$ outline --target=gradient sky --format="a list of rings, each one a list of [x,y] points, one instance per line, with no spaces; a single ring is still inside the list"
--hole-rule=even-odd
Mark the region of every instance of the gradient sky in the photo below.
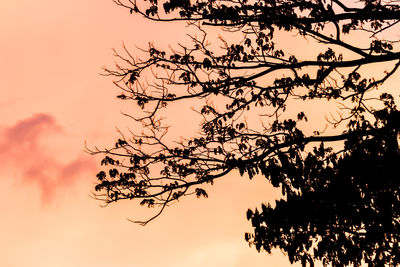
[[[4,267],[137,266],[143,267],[162,266],[168,267],[195,266],[291,266],[278,250],[272,255],[258,254],[254,248],[249,248],[244,239],[244,233],[252,230],[245,217],[246,210],[278,197],[279,193],[259,177],[251,182],[246,178],[233,174],[216,183],[209,192],[209,199],[187,198],[170,208],[159,218],[145,227],[130,223],[127,219],[144,219],[155,211],[137,207],[137,203],[126,201],[104,208],[89,196],[95,181],[94,177],[98,169],[98,161],[83,152],[85,140],[89,146],[108,147],[118,135],[115,129],[127,127],[127,120],[122,118],[120,111],[125,111],[115,96],[119,93],[113,86],[110,78],[101,76],[103,66],[112,66],[114,61],[112,48],[121,49],[123,41],[127,47],[145,47],[149,40],[161,45],[173,44],[185,38],[183,25],[173,24],[154,24],[140,18],[115,5],[111,0],[20,0],[4,1],[0,2],[0,207],[2,214],[0,224],[0,266]]]

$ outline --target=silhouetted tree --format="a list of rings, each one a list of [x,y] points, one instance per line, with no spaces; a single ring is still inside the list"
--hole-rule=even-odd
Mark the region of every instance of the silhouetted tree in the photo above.
[[[190,36],[191,43],[165,52],[150,44],[144,60],[135,59],[127,50],[117,55],[121,63],[107,73],[116,78],[115,84],[124,92],[118,98],[137,103],[144,115],[132,118],[143,123],[143,129],[132,131],[128,139],[123,134],[112,149],[90,151],[94,154],[105,153],[102,163],[108,169],[97,174],[96,197],[108,203],[124,199],[142,199],[140,204],[160,208],[154,217],[141,223],[145,224],[159,215],[165,207],[186,195],[207,196],[203,186],[235,170],[251,178],[257,174],[263,175],[274,186],[282,189],[283,198],[273,203],[263,204],[261,209],[249,210],[247,216],[254,228],[254,233],[246,233],[246,240],[260,251],[278,248],[287,254],[290,261],[313,266],[315,259],[334,266],[359,265],[364,261],[371,266],[399,265],[400,210],[399,177],[400,155],[398,144],[400,125],[400,113],[396,108],[393,97],[382,85],[399,68],[400,60],[396,39],[390,40],[389,30],[395,30],[400,18],[400,2],[390,0],[364,0],[358,1],[318,0],[169,0],[162,2],[155,0],[137,2],[117,0],[117,4],[154,21],[186,21],[196,29]],[[198,133],[193,132],[193,137],[173,143],[166,139],[168,127],[164,125],[161,115],[165,115],[169,104],[183,101],[202,104],[197,111],[202,120]],[[330,119],[331,126],[325,132],[310,128],[313,114],[306,114],[305,107],[330,101],[340,104],[339,112]],[[222,30],[225,34],[218,42],[208,43],[214,30]],[[292,44],[283,49],[278,39],[284,40],[289,32]],[[306,51],[297,48],[306,39],[310,48]]]

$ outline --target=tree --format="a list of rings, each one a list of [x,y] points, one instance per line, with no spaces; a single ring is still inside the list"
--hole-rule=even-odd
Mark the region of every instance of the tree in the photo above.
[[[236,170],[250,178],[261,174],[274,186],[282,189],[282,199],[272,203],[262,204],[260,209],[248,210],[247,216],[254,228],[254,233],[245,233],[246,240],[258,250],[270,252],[272,248],[279,248],[287,254],[290,261],[313,266],[316,259],[332,266],[359,265],[364,262],[371,266],[398,265],[400,261],[399,241],[400,237],[399,150],[400,111],[396,109],[395,100],[383,83],[396,73],[400,63],[397,40],[389,40],[390,30],[395,29],[400,17],[400,6],[397,1],[371,0],[352,1],[332,0],[168,0],[161,3],[156,0],[140,2],[116,0],[117,4],[154,21],[185,21],[197,29],[197,34],[189,35],[191,43],[166,52],[150,44],[144,60],[137,59],[127,50],[117,55],[121,63],[114,69],[105,70],[116,79],[115,84],[123,93],[118,96],[121,100],[136,102],[143,116],[131,118],[144,124],[139,132],[132,131],[128,139],[123,133],[112,149],[92,150],[93,154],[105,153],[102,163],[106,169],[98,173],[95,197],[109,203],[125,199],[141,199],[140,204],[159,208],[154,217],[141,223],[145,224],[159,215],[167,206],[188,195],[208,197],[204,186]],[[201,104],[197,112],[202,119],[199,133],[175,143],[166,139],[168,129],[162,117],[172,103],[191,101]],[[340,107],[336,115],[331,117],[329,129],[325,132],[310,128],[310,117],[303,108],[321,101],[338,103]],[[308,53],[298,53],[295,46],[283,50],[277,40],[289,32],[296,42],[308,41],[314,50]],[[224,30],[225,35],[217,45],[207,42],[214,29]],[[372,65],[381,72],[368,73]],[[295,115],[287,109],[296,110]]]

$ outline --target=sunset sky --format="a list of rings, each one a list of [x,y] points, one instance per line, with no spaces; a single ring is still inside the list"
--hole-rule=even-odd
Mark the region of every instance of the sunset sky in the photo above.
[[[112,84],[111,78],[101,76],[103,66],[112,66],[114,62],[112,48],[121,49],[123,41],[127,47],[136,45],[143,48],[151,40],[163,46],[185,38],[183,25],[159,24],[149,23],[117,6],[110,0],[74,0],[64,1],[42,0],[21,0],[17,1],[0,1],[0,183],[0,208],[2,212],[0,227],[0,266],[5,267],[37,266],[41,267],[86,266],[167,266],[290,266],[278,250],[276,255],[259,254],[244,241],[244,232],[252,230],[245,217],[246,208],[254,208],[264,201],[272,200],[280,196],[261,178],[249,183],[247,178],[233,175],[217,183],[209,193],[209,199],[185,199],[165,212],[163,216],[145,227],[130,223],[127,219],[144,219],[152,213],[147,208],[141,209],[133,202],[123,202],[104,208],[89,196],[94,185],[94,177],[98,169],[98,160],[84,153],[84,141],[90,146],[106,147],[110,145],[117,136],[116,127],[123,128],[128,125],[119,112],[124,111],[115,96],[119,93]]]
[[[251,181],[234,173],[217,182],[209,191],[209,199],[186,198],[168,209],[161,217],[144,227],[127,221],[147,218],[155,211],[139,207],[138,202],[126,201],[104,207],[90,196],[95,184],[95,175],[99,169],[99,160],[84,152],[86,142],[89,147],[109,147],[118,136],[116,129],[125,129],[129,121],[120,114],[130,108],[115,97],[120,92],[112,85],[112,78],[101,76],[103,66],[114,66],[113,48],[120,50],[124,42],[127,47],[144,47],[151,41],[162,46],[173,45],[186,38],[184,24],[159,24],[147,21],[114,4],[111,0],[17,0],[9,1],[1,0],[0,5],[0,208],[2,212],[0,224],[0,267],[57,267],[114,266],[141,267],[254,266],[294,266],[278,250],[272,255],[257,252],[254,247],[250,248],[244,239],[244,232],[253,230],[245,215],[248,208],[255,208],[263,202],[272,201],[280,196],[279,190],[272,188],[261,176]],[[190,121],[188,116],[180,119]]]

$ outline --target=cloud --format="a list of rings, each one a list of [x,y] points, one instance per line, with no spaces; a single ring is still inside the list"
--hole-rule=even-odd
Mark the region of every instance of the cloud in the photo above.
[[[84,173],[89,172],[94,172],[96,167],[94,159],[86,155],[80,155],[66,162],[61,162],[59,153],[50,147],[60,145],[49,139],[51,136],[64,135],[62,128],[58,125],[53,117],[47,114],[34,114],[31,117],[18,121],[12,126],[0,129],[0,170],[11,170],[18,175],[23,184],[33,184],[39,187],[43,203],[48,203],[54,199],[57,191],[62,190],[67,190],[75,184]],[[67,139],[63,145],[68,145]],[[46,142],[47,146],[43,146]]]

